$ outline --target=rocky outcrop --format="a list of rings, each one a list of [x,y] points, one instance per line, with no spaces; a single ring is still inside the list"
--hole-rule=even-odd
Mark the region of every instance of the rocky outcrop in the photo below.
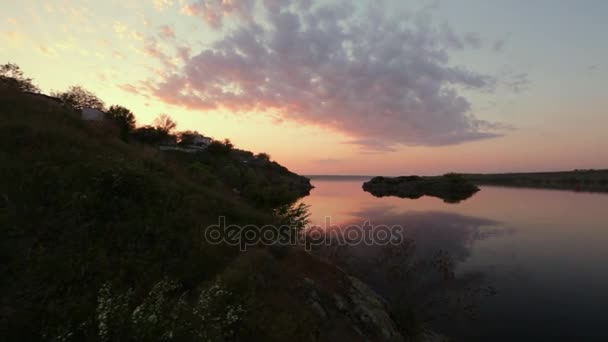
[[[387,306],[383,299],[361,281],[356,278],[349,276],[351,286],[348,297],[351,306],[350,311],[353,315],[356,322],[364,327],[370,327],[378,331],[384,340],[391,341],[403,340],[402,336],[394,322],[389,315]]]
[[[443,176],[431,177],[410,176],[392,177],[374,177],[370,181],[363,183],[363,189],[376,197],[393,196],[404,198],[416,199],[426,195],[440,198],[449,203],[455,203],[467,199],[477,192],[479,188],[459,175],[453,174],[448,174]]]
[[[349,275],[336,266],[302,251],[293,251],[278,259],[261,250],[249,251],[240,257],[223,278],[228,288],[235,288],[229,284],[237,284],[248,289],[249,294],[242,302],[247,313],[243,321],[241,340],[248,340],[250,335],[263,340],[332,341],[420,341],[418,334],[410,336],[415,331],[405,331],[400,323],[390,313],[388,303],[370,288],[358,279]],[[248,276],[247,270],[255,270],[255,277]]]
[[[383,299],[358,279],[344,274],[346,282],[340,292],[331,295],[323,294],[318,284],[310,278],[304,278],[304,283],[307,288],[308,294],[307,302],[321,321],[325,321],[329,319],[346,321],[346,325],[364,340],[401,341],[405,340],[398,327],[389,315],[387,306]]]

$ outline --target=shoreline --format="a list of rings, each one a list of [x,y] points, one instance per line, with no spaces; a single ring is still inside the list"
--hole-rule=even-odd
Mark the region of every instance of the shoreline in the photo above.
[[[476,185],[487,185],[517,188],[546,189],[593,193],[608,193],[608,169],[603,169],[599,170],[581,170],[565,171],[531,172],[495,173],[456,173],[472,183]],[[305,175],[312,181],[318,180],[347,181],[352,181],[359,180],[367,182],[376,176],[356,175]],[[422,176],[425,178],[431,178],[436,176]],[[386,178],[393,178],[398,176],[386,176]]]

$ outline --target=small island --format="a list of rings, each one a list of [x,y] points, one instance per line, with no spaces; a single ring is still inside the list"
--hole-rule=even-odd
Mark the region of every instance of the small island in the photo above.
[[[480,190],[478,187],[458,174],[448,174],[441,176],[426,177],[416,176],[384,177],[374,177],[370,181],[363,183],[363,189],[368,192],[377,197],[392,196],[403,198],[417,199],[425,195],[440,198],[449,203],[456,203],[461,201],[467,199]]]

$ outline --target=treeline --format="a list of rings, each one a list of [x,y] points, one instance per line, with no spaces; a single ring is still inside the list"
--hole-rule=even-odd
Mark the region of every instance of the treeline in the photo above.
[[[252,152],[236,149],[229,139],[221,141],[212,139],[211,143],[196,153],[185,153],[174,150],[165,151],[164,156],[176,162],[187,165],[193,177],[211,187],[228,187],[233,194],[246,198],[256,207],[275,207],[292,202],[303,196],[307,195],[312,187],[308,179],[291,172],[286,168],[273,161],[267,153],[252,154]],[[162,145],[189,146],[194,145],[196,139],[202,136],[199,132],[190,130],[176,131],[177,123],[169,114],[162,113],[149,125],[138,126],[135,114],[127,107],[117,104],[107,107],[104,101],[95,94],[81,86],[72,86],[63,91],[52,91],[49,95],[60,100],[66,108],[78,111],[87,108],[97,109],[105,113],[105,124],[112,126],[112,131],[117,131],[121,140],[127,143],[143,144],[156,147]],[[40,89],[34,84],[32,79],[27,77],[16,64],[8,63],[0,66],[0,87],[31,93],[40,93]]]
[[[122,141],[136,141],[141,143],[155,145],[174,142],[181,145],[191,144],[194,137],[199,135],[199,132],[190,130],[175,132],[178,123],[168,114],[163,113],[158,116],[151,125],[145,125],[138,127],[135,114],[125,106],[117,104],[107,107],[104,101],[92,92],[81,86],[77,85],[62,91],[51,91],[50,96],[61,100],[65,106],[79,111],[86,108],[96,109],[105,113],[106,117],[117,128]],[[41,93],[40,88],[34,84],[33,79],[26,76],[17,64],[11,63],[0,65],[0,87],[12,89],[30,93]],[[233,144],[227,139],[223,141],[213,141],[211,149],[218,152],[226,152],[232,149]]]
[[[466,179],[480,185],[491,185],[511,187],[543,188],[595,192],[608,192],[608,170],[575,170],[571,171],[516,173],[490,174],[462,174]]]

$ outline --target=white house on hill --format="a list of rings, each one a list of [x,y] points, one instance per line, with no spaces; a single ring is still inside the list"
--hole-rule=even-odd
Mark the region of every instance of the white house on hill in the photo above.
[[[92,108],[85,108],[81,110],[82,117],[83,120],[88,121],[95,121],[97,122],[104,121],[105,117],[105,113],[98,109]]]
[[[207,146],[211,144],[212,143],[212,139],[208,137],[206,137],[200,134],[198,134],[193,137],[193,145],[202,146]]]
[[[213,141],[213,139],[204,136],[198,133],[194,132],[186,132],[181,135],[181,140],[177,146],[174,141],[172,144],[166,143],[161,144],[159,147],[162,151],[169,150],[174,150],[181,151],[189,153],[195,153],[206,149]],[[172,137],[175,138],[175,136]]]

